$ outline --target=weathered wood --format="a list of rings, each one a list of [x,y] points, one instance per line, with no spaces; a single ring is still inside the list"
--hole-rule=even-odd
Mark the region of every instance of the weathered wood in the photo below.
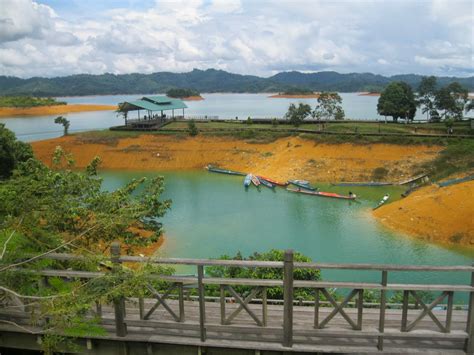
[[[474,266],[467,266],[463,265],[455,266],[444,266],[422,265],[407,265],[385,264],[354,264],[332,263],[315,263],[295,262],[294,265],[295,268],[324,269],[334,269],[357,270],[400,271],[432,271],[436,272],[441,271],[445,271],[447,272],[454,271],[474,272]]]
[[[225,296],[225,287],[224,285],[220,285],[220,311],[221,321],[221,325],[225,325],[226,321],[226,316],[225,305],[226,301]]]
[[[288,347],[292,347],[293,343],[293,275],[293,250],[285,250],[284,256],[283,279],[284,284],[283,288],[284,294],[284,307],[283,312],[284,316],[283,321],[283,346]]]
[[[404,290],[403,293],[402,312],[401,330],[402,332],[406,332],[407,330],[407,322],[408,310],[409,296],[409,292],[408,290]]]
[[[139,315],[140,319],[144,319],[144,300],[141,296],[138,300],[139,311]]]
[[[184,301],[184,287],[182,283],[178,283],[178,292],[179,310],[179,322],[184,322],[185,320]]]
[[[267,289],[266,287],[262,287],[262,324],[265,328],[267,325],[268,310],[267,305]]]
[[[313,327],[315,328],[319,328],[319,315],[320,297],[320,291],[317,287],[315,290],[315,295],[314,314],[314,318]]]
[[[162,305],[175,320],[179,322],[180,318],[169,306],[166,302],[165,300],[172,291],[176,288],[178,284],[174,283],[173,283],[163,295],[161,295],[149,284],[145,285],[148,289],[154,296],[157,300],[156,304],[150,309],[144,317],[144,319],[149,319],[149,318],[154,311],[160,306],[158,305]]]
[[[454,293],[452,292],[448,292],[448,301],[446,313],[445,332],[448,333],[451,331],[452,316],[453,306]]]
[[[124,296],[120,297],[116,297],[113,301],[115,314],[115,319],[116,335],[120,337],[125,337],[127,334],[127,329],[126,325],[124,321],[125,315],[125,309]],[[112,242],[110,249],[112,266],[112,271],[116,272],[120,271],[121,267],[121,261],[119,260],[121,251],[120,243],[116,242]]]
[[[468,317],[467,318],[466,331],[468,334],[468,339],[466,339],[464,348],[467,354],[473,354],[474,352],[474,292],[471,291],[469,295]],[[474,286],[474,272],[472,272],[471,275],[471,286]]]
[[[239,304],[239,307],[230,315],[225,320],[224,324],[230,324],[233,319],[245,308],[246,311],[259,326],[263,325],[262,321],[258,318],[254,312],[248,307],[248,303],[252,300],[261,289],[260,287],[253,289],[247,297],[243,301],[240,296],[232,287],[227,285],[226,288]]]
[[[198,278],[198,284],[199,306],[199,316],[200,334],[200,338],[202,342],[206,342],[205,316],[205,308],[204,289],[204,285],[203,281],[204,275],[204,269],[203,265],[199,265],[197,266]]]
[[[318,328],[324,328],[327,323],[339,312],[344,318],[351,326],[355,330],[359,327],[354,322],[347,314],[343,309],[346,304],[358,293],[358,290],[352,290],[339,305],[326,289],[321,289],[321,291],[334,307],[333,311],[318,325]]]
[[[363,295],[364,291],[363,289],[359,289],[358,291],[357,306],[357,330],[361,330],[362,328],[362,323],[363,305]]]
[[[410,324],[406,326],[406,331],[412,330],[421,319],[428,315],[439,328],[442,332],[446,332],[446,329],[432,312],[432,309],[442,301],[446,297],[448,293],[444,292],[439,296],[428,306],[424,303],[415,291],[409,291],[424,310],[419,314],[417,318],[410,323]]]
[[[378,329],[380,333],[384,333],[385,323],[385,319],[386,297],[386,291],[382,288],[380,295],[380,308],[379,321],[379,325]],[[381,285],[385,287],[387,285],[388,279],[388,273],[385,269],[382,273]],[[377,340],[377,346],[378,350],[383,351],[384,345],[384,338],[383,336],[379,336]]]

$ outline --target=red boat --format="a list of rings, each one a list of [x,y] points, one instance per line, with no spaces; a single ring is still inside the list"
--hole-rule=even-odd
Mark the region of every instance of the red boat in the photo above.
[[[326,197],[350,200],[354,200],[356,199],[356,195],[348,196],[342,195],[335,193],[328,192],[310,191],[302,189],[297,189],[287,188],[287,191],[298,193],[301,193],[310,195]]]
[[[288,185],[288,182],[281,182],[274,180],[273,179],[258,175],[257,177],[260,179],[267,181],[275,185],[282,186],[284,187]]]
[[[252,183],[257,187],[261,184],[257,176],[252,175],[251,178]]]

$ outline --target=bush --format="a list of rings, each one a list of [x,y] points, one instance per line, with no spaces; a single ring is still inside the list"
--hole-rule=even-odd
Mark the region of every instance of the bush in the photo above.
[[[253,123],[251,117],[249,116],[246,121],[246,124],[251,125]]]
[[[372,174],[372,178],[375,180],[382,180],[387,176],[389,172],[386,168],[382,167],[377,167],[379,168],[374,169]]]
[[[190,120],[189,122],[188,120],[188,131],[190,136],[194,136],[198,135],[199,131],[196,125],[194,120]]]
[[[276,127],[277,125],[278,127],[278,120],[275,118],[273,118],[272,122],[272,126]]]

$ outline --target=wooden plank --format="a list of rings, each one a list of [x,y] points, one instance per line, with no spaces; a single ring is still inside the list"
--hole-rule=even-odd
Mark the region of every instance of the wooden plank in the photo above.
[[[361,330],[362,328],[362,323],[363,305],[363,295],[364,291],[363,289],[359,289],[358,291],[357,306],[357,330]]]
[[[446,332],[446,329],[432,312],[432,309],[446,297],[448,293],[444,292],[434,300],[432,302],[428,307],[424,303],[415,291],[410,291],[416,301],[420,304],[423,309],[423,311],[418,315],[416,319],[411,322],[406,328],[406,331],[409,331],[414,328],[419,321],[427,315],[428,315],[439,328],[442,332]]]
[[[232,287],[227,285],[226,288],[231,294],[239,304],[239,306],[225,321],[225,325],[230,324],[233,319],[245,308],[246,311],[259,326],[262,326],[263,324],[253,311],[248,307],[248,303],[253,299],[260,290],[260,288],[254,288],[247,297],[243,300],[238,294]]]
[[[293,262],[293,250],[285,250],[284,256],[283,279],[284,284],[283,286],[284,298],[283,315],[284,313],[283,324],[283,346],[288,347],[292,347],[293,343],[293,293],[294,289],[293,282]]]
[[[385,323],[385,319],[386,297],[386,291],[382,288],[380,295],[380,306],[379,321],[379,325],[378,329],[380,333],[384,333]],[[377,340],[377,346],[378,350],[383,351],[384,347],[384,338],[383,336],[379,336]],[[382,286],[386,286],[388,281],[388,271],[384,270],[382,272],[382,277],[381,284]]]
[[[334,307],[333,311],[319,324],[318,328],[322,328],[339,312],[344,318],[351,326],[353,329],[357,329],[357,326],[344,310],[344,306],[357,294],[358,290],[352,290],[339,305],[329,292],[325,289],[321,289],[321,291],[325,297],[329,300]]]
[[[454,293],[452,292],[448,292],[448,303],[446,312],[446,316],[445,329],[448,334],[451,330],[452,318],[453,305]]]
[[[225,296],[225,287],[224,285],[220,285],[220,309],[221,321],[221,325],[225,325],[226,321],[226,314],[225,305],[226,301]]]
[[[465,345],[464,348],[467,354],[473,354],[474,352],[474,292],[471,291],[469,297],[468,316],[467,318],[466,331],[469,335],[468,339],[465,341]],[[474,271],[471,275],[471,286],[474,286]]]
[[[182,283],[178,283],[178,294],[179,312],[179,322],[184,322],[185,320],[184,301],[184,290],[183,285]]]
[[[319,328],[319,315],[320,297],[320,291],[317,287],[315,290],[315,295],[314,314],[314,318],[313,327],[317,329]]]
[[[362,263],[358,264],[328,263],[313,263],[295,262],[294,265],[295,268],[324,269],[336,269],[357,270],[400,271],[444,271],[448,272],[453,271],[474,272],[474,266],[461,265],[455,266],[444,266],[422,265],[407,265],[385,264],[372,264]]]
[[[199,265],[197,266],[198,278],[198,284],[199,306],[199,318],[200,332],[200,336],[201,342],[205,342],[206,340],[205,317],[205,298],[204,300],[205,293],[203,280],[204,276],[204,269],[203,265]]]
[[[402,332],[406,332],[407,325],[408,307],[409,295],[409,291],[405,290],[403,292],[403,298],[402,315],[401,330]]]

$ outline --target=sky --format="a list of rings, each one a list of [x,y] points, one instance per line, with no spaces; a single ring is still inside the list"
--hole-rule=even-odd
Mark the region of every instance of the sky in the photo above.
[[[25,78],[35,76],[51,77],[83,73],[95,74],[149,73],[161,71],[184,72],[199,69],[215,68],[241,74],[249,74],[267,77],[282,71],[298,70],[304,72],[335,71],[342,73],[369,72],[385,75],[412,73],[427,75],[456,76],[474,76],[474,1],[468,0],[257,0],[53,0],[0,0],[0,75],[16,76]]]

